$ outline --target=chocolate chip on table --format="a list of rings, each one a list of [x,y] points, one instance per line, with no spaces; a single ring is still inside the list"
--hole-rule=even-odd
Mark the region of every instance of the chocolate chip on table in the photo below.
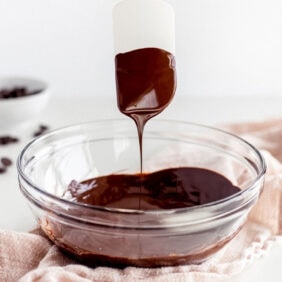
[[[39,129],[42,131],[45,131],[49,129],[49,127],[45,125],[40,125]]]
[[[6,172],[7,171],[7,167],[11,165],[12,165],[13,161],[12,163],[12,160],[6,157],[2,157],[0,160],[0,174],[2,174]]]
[[[11,159],[7,157],[0,157],[0,174],[3,174],[8,171],[7,170],[13,163]],[[1,136],[0,137],[0,146],[5,146],[14,143],[19,142],[19,139],[16,137],[9,135],[3,135]],[[42,135],[44,133],[49,130],[49,127],[46,125],[41,124],[33,135],[35,137]],[[1,95],[3,95],[3,90],[0,90],[0,98],[1,100]]]
[[[12,165],[12,160],[6,157],[2,157],[1,160],[2,165],[6,168],[7,167]]]
[[[36,94],[42,91],[43,90],[35,90],[31,91],[29,90],[25,87],[19,86],[21,87],[5,88],[0,90],[0,99],[9,99],[14,98],[27,96],[31,95]]]
[[[18,142],[19,140],[18,138],[8,135],[3,135],[5,136],[0,136],[0,146],[5,146],[14,143]],[[11,159],[7,157],[1,157],[0,160],[0,174],[4,174],[6,172],[8,167],[12,165],[12,163],[13,163]]]
[[[7,170],[8,167],[12,165],[12,160],[6,157],[1,157],[0,160],[0,174],[4,174]]]
[[[15,143],[19,141],[19,139],[15,137],[7,135],[3,136],[0,136],[0,145],[9,145],[7,144]]]
[[[0,174],[2,174],[6,172],[7,168],[3,166],[4,167],[0,167]]]
[[[34,132],[33,137],[37,137],[41,135],[50,129],[49,128],[49,127],[45,125],[40,125],[38,129]]]

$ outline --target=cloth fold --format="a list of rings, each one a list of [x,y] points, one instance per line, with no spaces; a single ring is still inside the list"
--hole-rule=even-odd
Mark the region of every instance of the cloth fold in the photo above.
[[[234,239],[213,257],[200,265],[189,265],[173,267],[151,268],[144,268],[128,267],[124,269],[117,269],[105,267],[90,268],[79,264],[59,251],[39,230],[29,233],[19,233],[11,231],[0,231],[0,281],[17,281],[21,282],[42,281],[75,281],[79,282],[98,281],[154,281],[189,281],[193,282],[206,281],[227,281],[231,277],[241,272],[249,265],[268,252],[272,245],[282,233],[282,193],[282,120],[273,120],[262,122],[225,125],[220,127],[242,137],[261,150],[267,164],[264,190],[258,202],[251,212],[246,224]]]

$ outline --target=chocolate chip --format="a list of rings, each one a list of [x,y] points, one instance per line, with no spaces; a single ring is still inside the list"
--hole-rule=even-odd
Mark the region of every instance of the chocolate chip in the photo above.
[[[11,166],[12,164],[12,160],[6,157],[2,157],[1,160],[2,165],[5,167]]]
[[[48,126],[44,125],[40,125],[40,130],[44,130],[42,131],[47,130],[49,129]]]
[[[7,169],[5,168],[7,167],[0,167],[0,174],[1,174],[5,173]]]
[[[12,160],[6,157],[1,157],[0,160],[0,174],[4,174],[7,170],[8,167],[12,165]]]
[[[18,138],[7,135],[3,136],[0,136],[0,145],[7,145],[9,144],[18,142],[19,140]]]
[[[34,132],[33,137],[37,137],[41,135],[50,129],[49,128],[47,125],[39,125],[39,128]]]

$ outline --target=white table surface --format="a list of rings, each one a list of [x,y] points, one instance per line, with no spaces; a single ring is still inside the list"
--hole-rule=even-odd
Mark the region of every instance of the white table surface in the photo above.
[[[0,229],[5,230],[11,230],[23,232],[34,228],[36,224],[23,196],[19,190],[17,180],[17,174],[15,162],[18,154],[23,147],[31,138],[32,134],[39,124],[44,124],[49,125],[52,129],[75,123],[97,119],[120,118],[125,118],[117,109],[115,96],[110,97],[76,98],[56,98],[54,94],[47,108],[41,115],[28,124],[22,127],[6,129],[7,130],[0,129],[0,135],[7,133],[16,136],[20,138],[20,142],[12,145],[0,147],[0,157],[6,156],[11,158],[14,162],[13,166],[4,174],[0,174]],[[208,97],[176,97],[170,107],[157,118],[172,119],[190,121],[210,125],[220,126],[221,123],[262,120],[273,118],[282,118],[282,97],[257,97],[253,96],[245,97]],[[243,273],[229,281],[236,282],[242,282],[246,281],[251,282],[269,281],[274,282],[282,281],[282,236],[266,255],[250,266]]]

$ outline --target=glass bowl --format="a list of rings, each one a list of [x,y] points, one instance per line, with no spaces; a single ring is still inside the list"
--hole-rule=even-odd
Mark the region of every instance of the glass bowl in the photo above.
[[[192,167],[208,169],[222,174],[241,190],[236,194],[208,204],[176,209],[158,210],[122,209],[87,205],[62,198],[72,180],[81,181],[102,175],[126,173],[138,173],[140,168],[139,148],[136,127],[130,119],[97,121],[70,126],[50,132],[30,142],[19,155],[18,161],[19,185],[44,233],[64,252],[74,257],[82,263],[93,266],[98,265],[109,265],[119,267],[131,265],[143,267],[151,267],[201,263],[217,252],[238,233],[246,221],[249,212],[259,197],[262,190],[266,167],[263,158],[257,149],[242,139],[226,132],[217,129],[191,123],[153,119],[149,121],[145,128],[143,143],[143,168],[146,173],[170,167]]]

